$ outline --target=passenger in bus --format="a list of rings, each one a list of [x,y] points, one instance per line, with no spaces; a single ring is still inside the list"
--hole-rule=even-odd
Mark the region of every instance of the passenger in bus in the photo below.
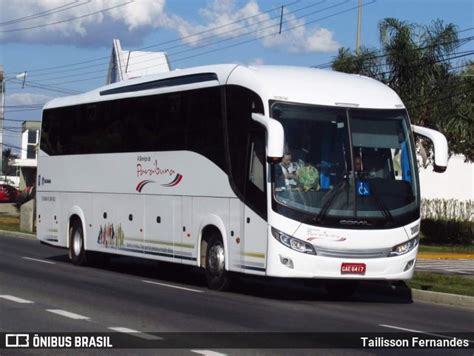
[[[356,172],[356,176],[359,172],[359,174],[363,172],[363,164],[362,159],[359,155],[355,155],[354,158],[354,172]]]
[[[288,149],[284,155],[282,160],[280,164],[285,183],[285,187],[289,189],[297,189],[298,172],[300,165],[292,161],[292,152]]]

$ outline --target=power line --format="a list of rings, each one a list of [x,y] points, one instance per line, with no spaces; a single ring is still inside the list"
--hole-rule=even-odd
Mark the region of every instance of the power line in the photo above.
[[[216,27],[196,33],[171,40],[147,46],[134,49],[134,51],[139,51],[162,45],[164,45],[178,41],[180,41],[196,36],[223,28],[243,21],[269,13],[276,10],[281,8],[278,6],[266,11],[259,14],[243,18],[239,20],[222,25]],[[59,68],[63,68],[89,63],[96,61],[110,58],[108,55],[103,57],[93,58],[93,59],[57,66],[38,68],[29,69],[27,73],[36,72],[54,70]],[[302,0],[298,0],[290,3],[283,4],[283,6],[288,7],[300,2]]]
[[[86,0],[88,1],[78,4],[76,4],[80,1],[76,0],[71,3],[66,4],[38,13],[11,20],[4,22],[0,23],[0,26],[5,26],[14,24],[39,18],[51,15],[60,12],[72,9],[73,8],[81,6],[91,2],[91,0]]]
[[[44,105],[42,102],[36,102],[38,103],[27,104],[7,105],[3,106],[3,108],[25,108],[37,106]],[[0,108],[2,107],[0,104]]]
[[[271,12],[278,8],[273,8],[271,10],[241,19],[236,21],[194,34],[164,42],[147,46],[134,50],[135,52],[141,50],[181,41],[205,33],[218,30],[228,26],[260,16]],[[106,61],[101,63],[90,65],[59,71],[55,71],[54,74],[72,72],[84,69],[88,69],[94,67],[100,67],[107,66],[109,63],[110,57],[102,57],[99,59],[106,59]],[[199,38],[190,42],[193,43],[206,40],[246,29],[246,25],[226,31],[217,33],[203,38]],[[51,78],[41,79],[44,80],[54,80],[97,73],[103,73],[103,69],[91,71]],[[325,2],[325,0],[288,12],[287,14],[293,14],[319,5]],[[181,47],[188,46],[189,42],[181,43],[181,44],[160,49],[162,52]],[[307,16],[348,2],[350,0],[345,0],[337,4],[305,15]],[[278,15],[265,20],[256,22],[251,26],[255,26],[275,19],[281,17]],[[234,37],[233,39],[257,32],[269,28],[265,26],[265,28],[247,32]],[[173,53],[173,55],[202,48],[203,46],[199,46],[197,47],[189,48],[181,52]],[[52,73],[34,74],[34,78],[45,76],[51,76]],[[155,53],[143,53],[141,54],[134,57],[136,58],[153,55]],[[220,42],[215,42],[204,46],[204,47],[215,44]],[[135,63],[143,63],[151,60],[145,60]],[[271,28],[278,25],[272,25]],[[292,6],[294,3],[290,3]]]
[[[3,121],[12,122],[17,122],[21,123],[25,121],[32,122],[41,122],[41,120],[33,120],[17,119],[8,119],[4,118]]]
[[[459,96],[459,95],[468,94],[472,92],[474,92],[474,89],[469,89],[471,90],[461,91],[454,94],[433,100],[428,101],[414,106],[408,106],[407,104],[407,107],[411,109],[419,107],[438,102],[445,101],[452,98]],[[413,102],[415,100],[412,100],[407,103]]]
[[[279,34],[279,31],[267,34],[255,37],[255,38],[236,43],[231,45],[211,50],[202,52],[194,55],[179,58],[172,61],[175,63],[197,57],[216,52],[243,45],[252,42],[256,41],[260,39]],[[354,6],[338,12],[319,18],[291,27],[282,30],[282,32],[286,32],[303,26],[340,15],[340,14],[348,12],[358,8],[358,6]],[[78,80],[74,80],[62,82],[55,85],[62,85],[71,83],[75,83],[99,79],[104,77],[102,76],[95,76]],[[215,42],[211,44],[204,45],[198,48],[208,47],[217,43],[221,43],[225,41],[234,40],[235,38],[225,39]],[[308,15],[305,15],[291,20],[287,20],[286,23],[292,22],[298,20]],[[373,0],[362,5],[363,6],[367,6],[372,4],[376,2],[376,0]],[[262,30],[257,30],[241,35],[243,36],[260,31]],[[154,65],[152,66],[141,68],[144,69],[154,67],[158,64],[154,63]],[[268,27],[279,27],[279,24]],[[192,48],[194,49],[189,50],[196,50],[196,48]],[[184,50],[179,53],[185,52]],[[238,36],[237,38],[242,36]]]
[[[279,23],[277,23],[272,25],[243,33],[234,37],[226,38],[209,43],[175,52],[168,55],[170,57],[180,54],[212,46],[221,43],[234,40],[237,38],[243,37],[275,27],[279,27]],[[341,5],[349,1],[345,0],[334,5],[314,11],[291,20],[283,21],[284,24],[294,21],[299,20],[303,18]],[[80,76],[97,73],[103,73],[102,69],[96,70],[51,78],[43,79],[45,81],[55,80]],[[244,29],[244,27],[241,27],[216,34],[193,41],[194,42],[198,42],[221,36],[224,34],[232,33]],[[189,44],[181,44],[162,49],[164,51],[181,47],[188,45]],[[321,2],[290,12],[293,14],[302,10],[304,10],[310,7],[313,7],[323,2]],[[135,64],[141,64],[155,60],[153,58],[144,60],[135,62]],[[260,24],[267,22],[273,19],[279,18],[279,15],[257,23]],[[150,53],[145,53],[134,57],[136,58],[150,56]],[[167,60],[157,65],[163,65],[167,64]],[[104,64],[92,65],[95,66],[101,66]],[[153,67],[158,64],[153,63]],[[85,67],[90,69],[91,66]],[[143,69],[150,68],[151,67],[146,67]],[[99,79],[97,76],[93,78]]]
[[[21,147],[5,143],[6,142],[2,142],[1,144],[0,142],[0,145],[7,147],[16,149],[21,151],[25,151],[26,152],[27,150]]]
[[[24,85],[27,86],[42,89],[61,93],[71,95],[78,94],[82,92],[80,91],[74,90],[72,89],[62,88],[54,85],[46,84],[39,83],[30,81],[25,81]],[[14,78],[13,82],[19,84],[20,82],[23,86],[23,82],[15,79]]]
[[[385,54],[376,56],[371,56],[360,58],[355,58],[355,60],[369,60],[381,58],[390,56],[388,55],[390,54]],[[474,35],[469,37],[464,38],[461,40],[465,40],[463,44],[456,47],[458,48],[474,39]],[[414,49],[407,50],[407,52],[414,51],[419,51],[432,47],[430,46],[425,46],[427,47],[412,48]],[[374,64],[373,63],[372,68],[377,68],[387,66],[387,64],[385,63],[377,63],[379,64]],[[464,51],[462,52],[457,52],[453,53],[454,55],[469,52],[471,51]],[[361,69],[365,69],[369,68],[364,63]],[[326,67],[322,67],[318,65],[313,67],[320,68],[328,68]],[[450,43],[455,41],[449,41],[445,43]],[[454,57],[450,59],[456,59],[456,57]],[[329,67],[332,65],[332,61],[331,64]]]
[[[459,41],[457,48],[472,40],[474,36],[469,36],[467,37],[450,41],[445,41],[442,43],[451,43],[457,41]],[[327,68],[331,67],[334,61],[330,61],[332,62],[328,62],[320,64],[315,65],[312,67],[323,68]],[[365,57],[364,59],[368,60],[369,59],[373,59],[382,58],[387,56],[387,54],[384,54],[380,55],[376,55]],[[432,46],[426,46],[425,47],[413,48],[406,51],[409,51],[407,52],[420,50],[429,48]],[[467,31],[474,30],[474,26],[470,28],[465,29],[458,31],[456,32],[458,33],[462,33]],[[382,53],[386,50],[382,48],[381,49],[375,50],[373,54]]]
[[[412,63],[419,63],[417,64],[410,64],[410,66],[415,67],[419,67],[428,66],[432,64],[436,64],[447,63],[452,60],[455,59],[466,57],[474,54],[474,50],[470,50],[472,51],[467,51],[459,52],[450,56],[438,60],[433,62],[428,63],[424,63],[424,59],[417,59],[411,62]],[[395,69],[391,69],[393,70],[390,70],[378,73],[373,73],[378,76],[382,76],[395,72]],[[378,64],[373,66],[375,68],[380,68],[388,65],[384,64]],[[366,68],[361,68],[364,69],[370,69],[370,67],[364,67]]]
[[[111,7],[107,8],[97,11],[80,16],[63,20],[49,23],[45,24],[28,27],[5,30],[0,30],[1,33],[5,33],[22,31],[39,28],[45,27],[72,21],[83,18],[91,16],[96,14],[101,13],[112,10],[113,9],[127,5],[135,1],[136,0],[130,0],[130,1]]]

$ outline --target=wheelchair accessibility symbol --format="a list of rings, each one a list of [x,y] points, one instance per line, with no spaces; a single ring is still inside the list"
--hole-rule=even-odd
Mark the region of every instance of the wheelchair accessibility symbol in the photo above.
[[[358,181],[357,184],[357,191],[359,196],[368,196],[370,195],[370,191],[368,182],[362,181]]]

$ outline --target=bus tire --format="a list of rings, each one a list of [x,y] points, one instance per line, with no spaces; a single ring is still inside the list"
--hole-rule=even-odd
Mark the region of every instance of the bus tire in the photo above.
[[[225,267],[225,252],[223,242],[220,236],[216,234],[212,234],[210,238],[207,245],[206,256],[206,265],[205,272],[206,276],[207,284],[210,289],[219,291],[223,291],[228,289],[230,284],[229,281],[229,274]]]
[[[84,235],[81,221],[77,219],[72,222],[70,229],[70,236],[69,251],[69,255],[71,262],[75,265],[83,266],[87,264],[86,252],[84,248]]]
[[[325,283],[325,288],[330,297],[337,299],[344,299],[349,298],[353,295],[359,284],[359,281],[355,280],[327,280]]]

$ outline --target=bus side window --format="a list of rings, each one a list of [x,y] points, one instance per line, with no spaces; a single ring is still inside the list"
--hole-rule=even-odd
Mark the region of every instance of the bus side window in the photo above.
[[[254,137],[250,145],[251,152],[250,155],[249,180],[252,183],[260,190],[264,192],[265,183],[264,176],[265,149],[264,144],[259,137]]]
[[[252,129],[248,136],[249,138],[247,152],[247,180],[245,190],[245,203],[258,214],[263,217],[266,217],[267,209],[266,198],[265,153],[265,131],[259,127],[255,129]]]

